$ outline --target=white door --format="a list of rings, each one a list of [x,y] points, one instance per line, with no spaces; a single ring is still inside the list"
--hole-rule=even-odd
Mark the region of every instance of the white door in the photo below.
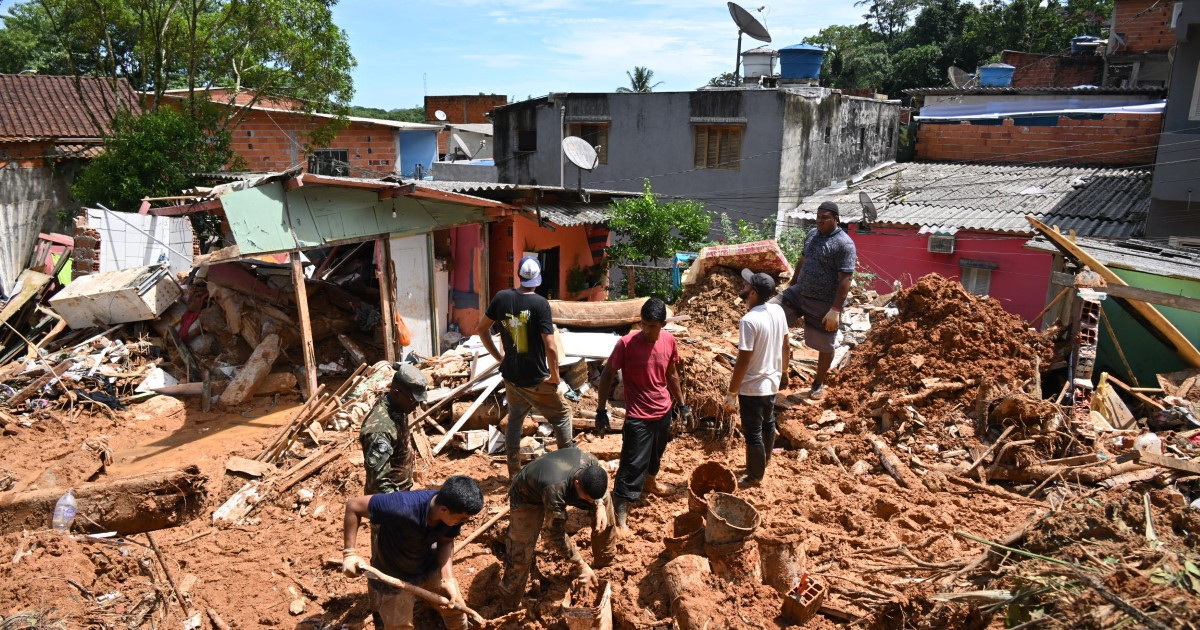
[[[389,238],[389,245],[394,272],[396,313],[402,318],[411,335],[412,343],[403,348],[401,357],[412,351],[427,357],[434,355],[433,322],[434,306],[431,299],[429,235],[422,235]]]

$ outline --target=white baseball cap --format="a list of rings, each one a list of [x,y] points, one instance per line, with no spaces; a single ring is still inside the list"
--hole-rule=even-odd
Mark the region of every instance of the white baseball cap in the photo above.
[[[541,274],[541,267],[537,259],[530,257],[522,258],[519,268],[518,273],[521,279],[521,286],[529,288],[540,286],[542,281]]]

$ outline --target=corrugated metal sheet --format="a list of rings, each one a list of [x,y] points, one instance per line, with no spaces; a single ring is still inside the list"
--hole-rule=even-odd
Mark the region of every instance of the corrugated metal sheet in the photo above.
[[[1178,249],[1143,240],[1133,239],[1121,241],[1114,241],[1095,238],[1078,238],[1075,243],[1106,265],[1162,276],[1196,280],[1200,280],[1200,253],[1184,249]],[[1040,236],[1026,243],[1025,248],[1053,253],[1058,253],[1057,248]]]
[[[962,95],[1018,95],[1027,94],[1031,95],[1050,94],[1114,94],[1133,95],[1166,96],[1166,88],[1156,87],[1116,88],[1108,87],[1012,87],[987,87],[957,88],[948,87],[912,88],[903,90],[904,93],[911,95],[943,95],[947,96]]]
[[[542,203],[535,208],[539,208],[543,218],[557,225],[565,227],[604,223],[608,221],[609,203]],[[523,209],[530,212],[536,212],[534,205],[525,205]]]
[[[847,188],[819,193],[808,198],[787,216],[800,219],[812,218],[818,204],[826,200],[838,203],[843,222],[858,222],[863,214],[858,193],[866,191],[877,207],[877,223],[908,226],[951,225],[966,229],[1033,234],[1023,215],[1031,214],[1045,222],[1066,229],[1076,229],[1080,235],[1107,238],[1127,238],[1141,234],[1150,203],[1149,189],[1151,172],[1147,169],[1100,168],[1095,167],[994,165],[933,162],[911,162],[888,166]]]
[[[53,200],[29,200],[12,203],[0,204],[0,233],[5,235],[5,245],[0,252],[0,285],[6,295],[11,295],[20,273],[26,269],[42,225],[53,208]]]

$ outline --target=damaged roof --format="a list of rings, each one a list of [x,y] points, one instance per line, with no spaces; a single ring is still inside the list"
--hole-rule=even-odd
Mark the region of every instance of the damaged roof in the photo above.
[[[97,142],[111,132],[111,120],[118,111],[126,109],[141,112],[140,103],[126,79],[119,79],[114,82],[104,78],[96,78],[38,75],[0,75],[0,141],[15,142],[64,139],[88,140]]]
[[[1107,266],[1138,271],[1154,275],[1194,280],[1200,280],[1200,252],[1190,248],[1176,247],[1139,239],[1116,241],[1093,238],[1077,238],[1075,244]],[[1039,236],[1026,243],[1025,248],[1057,254],[1059,250],[1043,236]]]
[[[1053,95],[1057,94],[1070,95],[1088,95],[1097,94],[1112,95],[1116,94],[1129,95],[1143,95],[1162,98],[1166,96],[1166,89],[1162,87],[1147,86],[1129,87],[1103,87],[1083,85],[1074,87],[988,87],[980,86],[965,88],[941,87],[909,88],[902,91],[906,94],[914,96],[928,95],[949,96],[988,95]]]
[[[1119,240],[1141,235],[1150,203],[1150,170],[1105,167],[993,165],[937,162],[907,162],[882,168],[848,187],[819,191],[786,215],[792,219],[814,219],[816,207],[825,200],[839,203],[842,222],[856,223],[862,220],[859,193],[867,192],[876,207],[877,217],[873,224],[911,227],[940,226],[999,233],[1034,234],[1024,215],[1029,214],[1050,225],[1076,230],[1079,235]]]

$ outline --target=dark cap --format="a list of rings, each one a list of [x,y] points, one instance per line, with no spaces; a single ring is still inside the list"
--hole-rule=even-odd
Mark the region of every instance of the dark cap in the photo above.
[[[402,388],[407,389],[415,400],[419,402],[424,402],[427,400],[426,391],[428,381],[422,372],[413,365],[409,363],[402,363],[395,373],[391,382],[391,388],[394,389]]]
[[[741,274],[744,281],[762,298],[769,298],[774,296],[776,287],[774,279],[769,275],[765,273],[755,273],[748,269],[742,269]]]
[[[825,211],[832,213],[836,216],[840,216],[840,211],[838,206],[835,202],[831,201],[824,201],[819,205],[817,210],[818,212]]]

